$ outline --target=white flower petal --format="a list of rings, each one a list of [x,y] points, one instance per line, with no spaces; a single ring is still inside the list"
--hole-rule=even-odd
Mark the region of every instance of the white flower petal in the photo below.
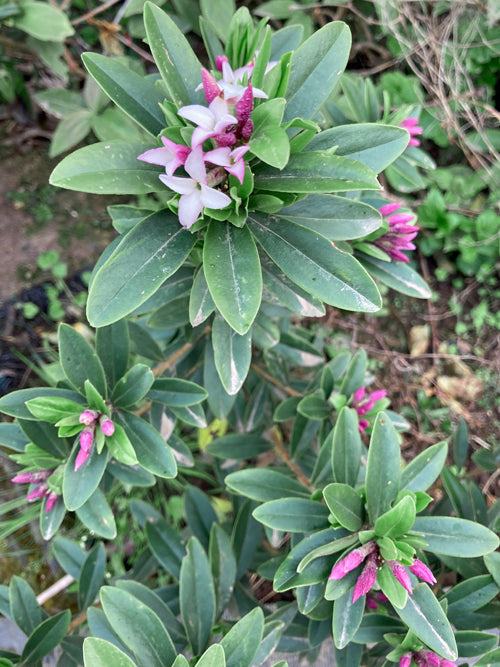
[[[201,105],[189,105],[178,109],[178,115],[206,129],[213,129],[215,122],[215,117],[214,112],[210,109]]]
[[[190,228],[198,218],[204,206],[202,199],[202,194],[200,190],[196,189],[190,194],[181,196],[179,202],[178,214],[180,223],[183,227]]]
[[[187,158],[185,164],[185,169],[192,178],[199,183],[206,184],[207,180],[203,151],[200,145],[197,145],[191,152]]]
[[[165,147],[158,148],[152,149],[138,156],[138,159],[149,163],[163,166],[167,166],[175,156],[175,155],[169,148]]]
[[[205,185],[201,185],[201,198],[203,205],[209,208],[217,209],[221,209],[225,207],[231,203],[231,198],[225,194],[218,190],[209,187]]]
[[[221,147],[210,151],[205,154],[205,160],[214,164],[221,166],[229,166],[232,164],[230,159],[231,151],[230,147]]]
[[[176,192],[183,195],[187,195],[191,193],[195,190],[197,190],[197,182],[190,178],[184,178],[160,174],[159,177],[160,179],[167,187]]]

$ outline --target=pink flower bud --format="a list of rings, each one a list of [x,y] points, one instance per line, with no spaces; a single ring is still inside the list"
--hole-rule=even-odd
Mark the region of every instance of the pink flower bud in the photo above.
[[[80,441],[80,448],[85,452],[89,453],[91,448],[94,436],[94,428],[86,427],[80,434],[79,443]]]
[[[202,68],[202,76],[203,88],[206,100],[209,105],[214,99],[220,95],[221,91],[216,81],[212,75],[204,68]]]
[[[374,610],[378,609],[378,605],[371,595],[367,594],[366,600],[365,602],[367,609]]]
[[[226,132],[223,134],[217,135],[214,139],[216,143],[219,147],[230,147],[234,146],[237,142],[237,138],[235,132]]]
[[[426,564],[419,560],[420,559],[415,558],[414,562],[409,568],[410,572],[427,583],[432,584],[436,583],[436,579],[431,571]]]
[[[441,658],[440,667],[456,667],[456,664],[453,662],[447,659],[443,658]]]
[[[408,574],[404,566],[396,561],[386,561],[389,565],[394,576],[401,585],[411,594],[412,590],[411,582]]]
[[[356,583],[353,594],[353,602],[355,602],[362,596],[367,594],[371,589],[375,583],[377,576],[377,571],[378,553],[372,553],[368,558],[367,562],[360,575]]]
[[[96,411],[87,409],[82,412],[79,417],[79,422],[86,425],[86,426],[90,426],[93,422],[95,422],[98,416],[98,414]]]
[[[394,203],[390,203],[386,204],[379,208],[379,210],[380,214],[384,217],[390,215],[396,211],[402,206],[402,202],[396,202]]]
[[[37,486],[27,495],[26,499],[29,501],[39,498],[44,498],[47,493],[47,486],[45,482]]]
[[[115,430],[115,428],[114,424],[108,417],[104,416],[100,418],[100,426],[102,431],[105,436],[112,436]]]
[[[90,453],[90,449],[89,451],[85,451],[82,447],[79,451],[75,461],[75,465],[74,469],[76,473],[79,469],[86,461],[89,457]]]
[[[428,667],[440,667],[441,663],[441,658],[434,653],[429,651],[425,653],[425,659],[427,663]]]
[[[337,563],[333,568],[329,577],[329,580],[338,580],[343,578],[346,574],[354,569],[365,560],[367,554],[363,554],[360,549],[355,549]]]
[[[248,120],[247,120],[243,127],[242,127],[240,132],[241,136],[244,141],[248,141],[248,140],[252,134],[254,129],[254,125],[253,121],[250,119]]]
[[[35,472],[27,472],[21,473],[10,480],[14,483],[37,483],[45,481],[53,472],[45,469],[41,469]]]
[[[243,127],[250,118],[253,108],[254,102],[254,98],[253,94],[252,85],[249,83],[243,94],[235,106],[236,117],[240,125]]]
[[[410,667],[412,658],[411,654],[406,654],[402,655],[399,662],[399,667]]]
[[[216,59],[216,69],[220,72],[222,72],[223,68],[223,64],[229,62],[227,56],[223,55],[224,56],[217,56]]]
[[[58,498],[58,495],[54,492],[52,491],[48,494],[46,502],[45,509],[46,512],[50,512],[53,508],[57,502]]]

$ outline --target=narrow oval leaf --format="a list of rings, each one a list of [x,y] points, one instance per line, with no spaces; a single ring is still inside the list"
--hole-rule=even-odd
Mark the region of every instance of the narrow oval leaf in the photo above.
[[[152,82],[146,78],[139,75],[113,58],[108,57],[95,53],[86,53],[81,56],[85,66],[89,72],[114,103],[147,131],[154,136],[158,135],[165,127],[165,119],[160,107],[165,98],[160,89]]]
[[[221,645],[217,644],[208,648],[197,662],[195,667],[225,667],[226,665],[224,650]],[[183,667],[181,663],[180,667]]]
[[[272,443],[255,433],[247,434],[230,434],[214,440],[206,446],[206,452],[218,458],[233,460],[241,460],[254,458],[272,448]]]
[[[7,415],[21,419],[36,421],[38,420],[29,410],[26,406],[27,401],[37,398],[43,398],[47,397],[56,398],[64,398],[85,405],[85,399],[79,394],[72,390],[47,387],[42,387],[38,388],[33,388],[14,391],[0,398],[0,411]],[[3,429],[6,425],[2,424]]]
[[[111,398],[112,402],[115,407],[125,408],[133,405],[146,395],[154,381],[154,376],[149,367],[143,364],[135,364],[117,383],[113,391]]]
[[[359,494],[350,486],[346,484],[334,483],[326,486],[323,491],[323,496],[328,507],[335,518],[341,525],[352,532],[356,532],[361,528],[363,521],[363,503]]]
[[[389,287],[401,293],[418,298],[429,299],[432,295],[429,287],[417,272],[409,266],[403,262],[388,262],[360,253],[357,256],[362,264],[373,276]]]
[[[296,117],[308,119],[313,118],[332,92],[347,63],[351,44],[351,37],[349,29],[344,23],[335,21],[328,24],[316,32],[299,47],[293,54],[291,62],[290,75],[286,96],[287,104],[283,120],[288,121]]]
[[[172,19],[162,10],[151,2],[146,2],[144,9],[144,23],[147,35],[147,40],[157,66],[173,101],[178,107],[191,104],[205,104],[203,92],[195,90],[201,81],[201,65],[194,53],[189,43]]]
[[[49,181],[52,185],[72,190],[98,194],[121,194],[132,195],[166,191],[165,185],[159,180],[158,176],[161,172],[161,168],[155,166],[137,159],[138,156],[151,148],[151,143],[132,143],[114,141],[110,142],[99,142],[79,149],[67,156],[56,166],[51,175]]]
[[[203,266],[201,266],[194,279],[190,295],[189,308],[189,317],[191,325],[194,327],[198,326],[206,320],[215,309],[215,304],[211,295],[204,273]]]
[[[214,584],[214,588],[216,596],[216,619],[218,619],[224,612],[233,592],[237,571],[237,563],[232,548],[230,538],[218,523],[213,523],[211,527],[209,543],[209,560]]]
[[[348,590],[339,598],[334,602],[332,627],[335,646],[339,649],[343,649],[351,642],[359,627],[363,616],[365,605],[365,596],[362,596],[353,602],[353,597],[352,590]]]
[[[177,473],[177,466],[171,449],[161,435],[147,422],[134,414],[126,412],[122,412],[117,415],[116,419],[124,429],[133,446],[139,462],[145,469],[160,477],[169,478],[175,477]]]
[[[357,480],[360,464],[361,448],[362,444],[358,426],[358,419],[354,410],[344,407],[339,414],[333,433],[332,458],[332,466],[334,477],[336,482],[354,486]]]
[[[103,366],[110,388],[113,388],[118,380],[124,375],[127,369],[130,345],[130,339],[128,325],[124,319],[110,325],[97,329],[95,339],[95,346],[96,352]]]
[[[429,587],[425,584],[419,584],[413,589],[413,593],[408,596],[406,604],[403,608],[397,610],[398,615],[421,640],[432,650],[452,661],[457,659],[457,648],[453,632],[445,613]]]
[[[103,582],[106,562],[106,556],[103,544],[99,541],[88,554],[82,566],[79,579],[78,598],[78,605],[80,610],[84,610],[93,603]]]
[[[229,474],[225,479],[225,483],[229,490],[257,501],[264,502],[272,500],[278,500],[284,497],[296,497],[309,498],[311,494],[309,490],[293,478],[286,475],[273,469],[258,468],[256,469],[248,469]]]
[[[28,637],[42,621],[42,610],[31,587],[25,580],[15,574],[10,581],[9,590],[10,615],[17,625]]]
[[[86,462],[75,472],[75,464],[76,458],[80,449],[78,440],[77,438],[65,468],[63,484],[63,494],[64,502],[68,510],[74,511],[80,507],[87,501],[97,488],[104,473],[106,468],[108,456],[106,448],[99,455],[94,442],[91,450],[90,455]]]
[[[84,663],[85,667],[117,667],[136,667],[136,663],[111,643],[103,639],[92,637],[88,637],[84,640],[83,649]]]
[[[315,295],[323,301],[333,306],[350,310],[374,312],[380,308],[381,299],[375,284],[352,256],[337,249],[328,240],[314,232],[288,221],[262,217],[253,213],[247,218],[250,229],[264,250],[290,279],[308,292]]]
[[[113,629],[126,646],[135,654],[141,667],[162,667],[166,664],[171,664],[175,659],[177,652],[168,633],[160,619],[151,609],[123,590],[110,587],[101,588],[100,598],[104,612]]]
[[[164,569],[176,579],[179,579],[180,575],[181,562],[185,555],[186,550],[177,533],[164,519],[148,517],[145,524],[146,534],[149,546],[155,557]]]
[[[260,262],[255,243],[247,227],[238,228],[231,224],[212,220],[206,233],[203,254],[203,262],[206,281],[215,304],[224,318],[233,329],[242,336],[248,331],[258,311],[262,293],[262,280]]]
[[[436,553],[464,558],[470,558],[482,556],[498,548],[500,540],[493,532],[483,525],[464,519],[452,517],[429,517],[417,517],[413,527],[412,531],[421,534],[423,539],[427,542],[426,550]]]
[[[402,489],[406,489],[414,492],[421,491],[426,491],[434,482],[438,477],[446,460],[448,450],[448,446],[446,442],[441,442],[427,448],[416,457],[402,470],[400,484]]]
[[[80,394],[85,395],[85,381],[89,380],[102,396],[106,398],[107,392],[106,381],[103,367],[92,347],[82,335],[77,330],[70,326],[64,323],[59,326],[58,335],[60,361],[64,372],[68,380],[77,390]]]
[[[187,544],[187,554],[183,560],[180,575],[180,606],[182,619],[194,654],[200,654],[206,647],[210,639],[212,626],[215,616],[215,591],[208,559],[200,543],[193,536]]]
[[[291,532],[310,532],[323,529],[328,526],[328,521],[329,509],[323,504],[310,500],[298,498],[281,498],[283,499],[270,501],[261,505],[254,510],[253,514],[256,519],[265,525],[273,529]]]
[[[381,172],[399,156],[406,148],[408,144],[407,131],[403,128],[371,123],[358,123],[349,125],[343,125],[328,129],[316,135],[306,147],[304,151],[319,151],[336,147],[335,154],[353,159],[364,164],[377,173]]]
[[[71,611],[67,609],[43,621],[32,633],[28,638],[23,650],[21,657],[22,662],[26,664],[35,663],[40,660],[57,646],[65,636],[67,632],[71,618]]]
[[[373,207],[361,202],[343,197],[327,194],[313,194],[289,206],[283,208],[275,215],[285,218],[315,231],[327,238],[333,240],[350,240],[366,236],[380,227],[382,222],[381,214]]]
[[[238,334],[222,317],[218,316],[214,320],[212,330],[212,340],[215,365],[222,384],[229,395],[234,395],[240,390],[247,376],[251,361],[251,336],[250,332],[243,335]]]
[[[155,401],[158,401],[172,407],[184,407],[197,404],[201,402],[207,398],[207,391],[199,385],[189,381],[177,378],[160,378],[155,380],[148,394],[148,398]]]
[[[223,647],[226,660],[227,667],[238,667],[249,666],[256,654],[262,639],[264,624],[264,615],[261,609],[257,607],[250,612],[234,625],[221,641],[221,646]]]
[[[366,486],[367,508],[371,523],[375,522],[378,517],[390,509],[391,503],[397,495],[399,489],[400,467],[400,447],[396,430],[388,416],[382,412],[378,414],[370,441],[370,446],[368,452],[366,475]]]
[[[87,501],[80,507],[76,511],[78,517],[87,527],[90,531],[107,539],[112,539],[116,537],[117,531],[114,516],[104,494],[97,488]]]
[[[263,165],[256,168],[254,181],[256,186],[268,191],[299,193],[324,193],[343,192],[355,190],[379,190],[380,186],[375,173],[370,169],[357,161],[324,151],[292,154],[286,166],[281,170],[267,165]]]
[[[164,210],[153,214],[134,227],[122,240],[96,274],[90,288],[87,312],[89,320],[94,326],[102,326],[113,323],[131,312],[158,290],[162,283],[180,267],[194,245],[196,237],[180,226],[177,217]]]

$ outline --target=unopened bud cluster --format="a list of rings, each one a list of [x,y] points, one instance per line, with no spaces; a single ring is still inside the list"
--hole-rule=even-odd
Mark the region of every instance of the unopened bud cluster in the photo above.
[[[418,667],[455,667],[455,663],[447,659],[442,658],[433,652],[425,650],[405,653],[399,660],[399,667],[410,667],[415,664]]]
[[[79,422],[86,427],[81,431],[79,439],[80,449],[75,461],[75,472],[86,462],[89,457],[97,428],[100,428],[104,436],[112,436],[115,430],[115,425],[107,415],[93,410],[87,409],[82,412],[79,417]]]
[[[41,469],[35,472],[25,472],[17,475],[10,480],[14,483],[25,484],[29,483],[35,485],[26,498],[28,501],[47,498],[45,508],[46,512],[51,511],[57,502],[58,496],[55,492],[50,490],[47,483],[48,478],[52,475],[52,471],[44,469]]]
[[[364,545],[353,550],[333,567],[329,579],[334,580],[342,579],[347,573],[358,567],[361,563],[365,563],[362,571],[355,584],[353,595],[353,602],[369,592],[376,583],[378,570],[384,563],[388,564],[394,577],[411,595],[413,591],[409,575],[405,566],[396,560],[385,561],[382,557],[378,546],[375,540],[371,540]],[[414,558],[413,564],[407,568],[410,572],[427,583],[434,584],[436,580],[430,569],[420,559]]]

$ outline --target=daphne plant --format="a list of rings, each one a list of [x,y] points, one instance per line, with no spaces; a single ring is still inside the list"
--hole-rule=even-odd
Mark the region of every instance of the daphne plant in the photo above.
[[[0,609],[29,636],[22,654],[3,657],[5,664],[35,664],[60,644],[61,662],[96,667],[146,665],[150,667],[248,667],[267,664],[274,651],[304,654],[314,663],[324,642],[333,636],[336,666],[440,664],[494,650],[497,639],[483,630],[500,617],[494,598],[500,589],[500,565],[495,553],[499,542],[486,509],[470,519],[452,515],[432,497],[439,477],[456,490],[446,470],[447,442],[433,445],[406,464],[400,452],[408,422],[390,409],[391,391],[369,373],[366,352],[338,349],[320,318],[328,306],[370,313],[381,307],[380,281],[414,296],[428,297],[429,289],[407,260],[417,231],[412,214],[381,189],[378,175],[414,146],[417,129],[404,108],[381,118],[335,121],[339,82],[349,55],[350,32],[343,22],[330,22],[304,41],[298,24],[275,31],[228,1],[202,2],[200,29],[208,57],[201,63],[174,21],[152,2],[144,5],[144,29],[158,72],[142,77],[118,60],[90,53],[82,57],[90,74],[112,101],[138,125],[145,140],[101,142],[81,148],[62,160],[51,175],[52,184],[85,192],[140,196],[140,204],[113,205],[109,210],[118,235],[96,264],[90,283],[87,315],[94,330],[61,324],[58,335],[58,359],[44,375],[50,386],[22,389],[0,399],[0,410],[15,421],[0,424],[0,442],[20,469],[13,482],[33,484],[27,495],[40,511],[41,531],[62,571],[77,583],[73,608],[47,618],[29,584],[18,576],[0,590]],[[140,533],[129,564],[116,568],[113,540],[132,529]],[[64,535],[67,512],[74,512],[70,522],[93,539],[88,548]],[[149,487],[147,504],[134,487]],[[475,628],[471,633],[460,628],[465,619]],[[360,110],[372,98],[358,95]],[[473,491],[475,508],[483,508]]]

